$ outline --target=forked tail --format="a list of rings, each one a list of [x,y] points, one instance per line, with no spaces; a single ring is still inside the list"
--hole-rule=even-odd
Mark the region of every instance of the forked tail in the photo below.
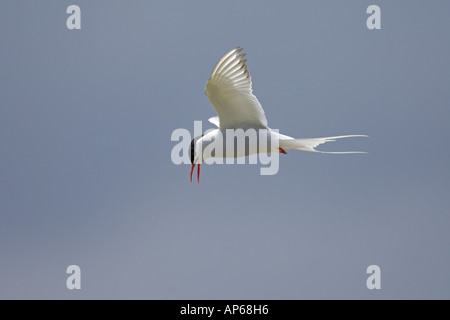
[[[353,151],[343,152],[331,152],[316,150],[316,147],[327,142],[334,141],[337,139],[355,137],[369,137],[365,135],[344,135],[342,136],[336,136],[319,138],[301,139],[296,139],[292,138],[286,139],[279,139],[279,146],[285,150],[289,150],[292,149],[311,152],[316,152],[334,154],[343,154],[364,153],[368,152]]]

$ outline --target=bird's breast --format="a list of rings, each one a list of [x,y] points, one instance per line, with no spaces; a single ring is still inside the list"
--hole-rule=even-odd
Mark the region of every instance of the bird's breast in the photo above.
[[[240,129],[235,129],[219,130],[213,135],[205,136],[202,143],[204,159],[211,157],[224,158],[235,158],[248,156],[254,154],[271,152],[271,141],[278,138],[272,135],[270,129],[255,129],[251,128],[246,130]]]

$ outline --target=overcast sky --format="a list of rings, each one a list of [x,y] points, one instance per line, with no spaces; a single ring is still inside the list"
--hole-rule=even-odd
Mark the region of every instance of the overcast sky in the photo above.
[[[0,1],[0,298],[5,299],[337,299],[450,299],[450,197],[449,153],[450,84],[450,1],[112,1]],[[213,127],[206,120],[216,114],[202,91],[214,65],[223,54],[237,45],[245,48],[254,91],[266,113],[270,126],[298,139],[346,134],[368,134],[370,138],[355,138],[320,146],[329,151],[362,150],[369,154],[337,155],[292,151],[280,156],[280,170],[275,176],[260,176],[260,165],[203,165],[200,184],[189,184],[189,165],[173,165],[170,154],[176,143],[170,140],[173,129],[184,128],[193,131],[194,120],[202,120],[204,129]],[[66,289],[66,267],[75,264],[81,267],[81,290]],[[67,9],[72,3],[81,7],[81,30],[66,29]],[[368,30],[366,7],[374,4],[381,7],[381,30]],[[368,290],[366,267],[376,264],[381,268],[381,290]]]

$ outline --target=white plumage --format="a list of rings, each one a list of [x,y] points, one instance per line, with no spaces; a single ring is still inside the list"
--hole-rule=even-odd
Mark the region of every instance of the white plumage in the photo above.
[[[264,129],[268,130],[269,139],[277,139],[279,143],[279,152],[292,149],[311,152],[331,153],[335,154],[366,153],[357,151],[341,152],[328,152],[316,150],[316,146],[338,139],[352,137],[368,137],[365,135],[345,135],[319,138],[299,139],[280,134],[270,129],[263,109],[257,98],[252,92],[252,81],[246,63],[245,54],[241,54],[242,48],[237,47],[231,50],[220,59],[212,70],[210,77],[206,85],[205,92],[206,96],[219,115],[208,120],[219,128],[201,137],[196,137],[193,141],[191,156],[192,165],[191,170],[191,182],[192,180],[192,173],[196,163],[198,166],[198,170],[205,157],[199,157],[200,152],[203,156],[203,150],[218,136],[224,137],[226,129],[253,129],[257,130]],[[245,156],[250,155],[248,146],[245,153],[236,153],[232,156]],[[219,157],[225,157],[230,155],[219,152]],[[269,150],[262,150],[258,149],[258,152],[266,152]]]
[[[205,93],[208,99],[215,109],[220,119],[220,129],[255,128],[263,128],[267,129],[267,120],[265,116],[264,111],[258,100],[252,93],[252,84],[250,75],[247,69],[245,54],[240,54],[242,48],[235,48],[223,56],[217,63],[214,68],[206,85]]]

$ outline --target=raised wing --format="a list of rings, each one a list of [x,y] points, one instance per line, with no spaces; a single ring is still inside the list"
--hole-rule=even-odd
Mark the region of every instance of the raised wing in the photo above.
[[[215,109],[219,117],[221,130],[231,128],[235,129],[240,128],[267,128],[267,120],[265,116],[264,111],[256,97],[252,93],[252,84],[250,75],[247,69],[245,55],[240,53],[242,49],[237,47],[225,54],[217,63],[214,68],[206,85],[205,93],[208,99]]]

